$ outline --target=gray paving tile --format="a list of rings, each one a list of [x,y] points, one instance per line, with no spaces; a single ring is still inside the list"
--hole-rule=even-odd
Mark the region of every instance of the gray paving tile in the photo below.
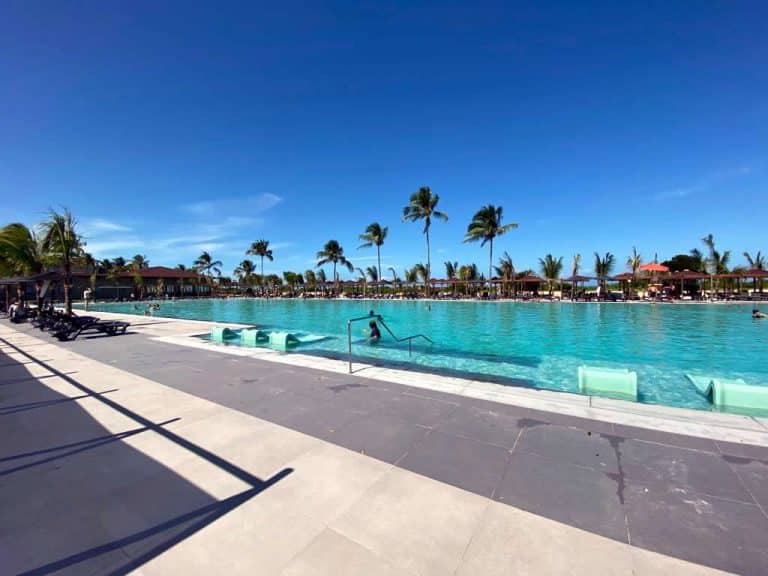
[[[318,404],[313,399],[287,392],[275,395],[262,398],[259,402],[255,404],[246,398],[238,397],[235,402],[237,407],[241,407],[249,413],[265,420],[275,423],[282,423],[297,416],[308,412]]]
[[[728,463],[720,455],[635,440],[625,440],[619,444],[622,471],[627,479],[656,487],[666,487],[670,485],[703,494],[745,502],[752,502],[751,498]]]
[[[330,441],[347,448],[367,455],[389,463],[394,463],[404,456],[418,442],[424,439],[429,430],[424,427],[411,423],[391,414],[377,413],[358,419],[347,424],[334,432],[330,437]]]
[[[392,398],[384,404],[380,411],[386,414],[394,414],[409,422],[429,427],[434,427],[458,408],[458,402],[448,402],[426,397],[403,393]]]
[[[614,427],[616,435],[626,439],[635,439],[680,447],[717,453],[717,448],[714,441],[709,439],[670,433],[657,430],[615,424]]]
[[[741,574],[763,575],[768,564],[768,520],[755,505],[698,495],[677,487],[655,488],[628,481],[624,491],[631,539],[633,545],[701,564]]]
[[[627,542],[627,535],[624,510],[620,498],[620,486],[618,480],[591,468],[584,468],[550,459],[531,453],[516,450],[507,466],[504,476],[496,492],[495,499],[542,516],[617,540]]]
[[[512,449],[520,433],[517,419],[502,411],[496,411],[473,406],[467,406],[462,403],[455,411],[438,424],[437,430],[455,435]]]
[[[619,472],[616,451],[609,438],[604,436],[580,429],[556,425],[543,424],[526,427],[517,444],[516,450],[530,452],[563,462],[579,466],[592,468],[598,471],[615,474]]]
[[[717,448],[721,454],[742,458],[746,458],[768,462],[768,447],[764,446],[758,446],[747,444],[736,443],[717,441],[716,444]]]
[[[464,489],[479,494],[490,497],[501,479],[509,454],[508,449],[459,437],[433,430],[420,442],[414,446],[398,464],[398,466],[429,477]]]
[[[336,402],[332,400],[320,404],[314,405],[305,410],[300,411],[286,418],[280,420],[281,425],[319,438],[333,441],[336,431],[352,421],[357,420],[367,415],[371,410],[360,410],[346,407],[343,401]]]
[[[755,460],[725,456],[724,458],[739,477],[746,488],[763,509],[768,514],[768,462],[760,460]]]
[[[535,423],[544,423],[555,424],[563,426],[578,428],[586,432],[608,434],[614,434],[614,425],[609,422],[605,422],[572,416],[566,414],[562,414],[527,408],[523,408],[509,407],[514,409],[514,414],[519,414],[521,419],[533,421]]]

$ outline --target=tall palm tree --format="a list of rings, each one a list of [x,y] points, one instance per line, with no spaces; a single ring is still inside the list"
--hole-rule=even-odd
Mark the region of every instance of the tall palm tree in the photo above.
[[[363,283],[363,296],[366,297],[367,295],[367,277],[365,271],[359,267],[355,267],[354,269],[358,274],[358,283],[361,282]]]
[[[633,246],[631,255],[627,259],[626,266],[631,270],[632,276],[631,282],[632,286],[636,285],[637,279],[637,274],[642,264],[642,259],[641,255],[637,252],[636,247]],[[630,291],[631,293],[631,286]]]
[[[472,242],[481,241],[481,247],[489,242],[489,273],[488,280],[492,280],[493,264],[493,242],[496,237],[504,234],[511,229],[517,228],[519,224],[511,223],[504,225],[501,224],[503,217],[503,207],[489,204],[476,212],[468,226],[465,236],[464,242]]]
[[[452,293],[455,297],[456,285],[455,281],[457,278],[458,270],[459,266],[457,261],[445,261],[444,263],[445,267],[446,279],[451,281]]]
[[[316,253],[318,260],[316,267],[320,267],[329,263],[333,263],[333,275],[336,295],[338,295],[339,279],[336,272],[337,264],[344,266],[350,272],[354,271],[354,266],[344,255],[343,247],[335,240],[329,240],[324,246],[322,250]]]
[[[405,268],[403,278],[406,284],[413,286],[418,282],[419,271],[415,265],[414,267],[410,268]]]
[[[377,222],[373,222],[367,226],[365,233],[359,236],[359,239],[365,242],[357,248],[367,248],[372,246],[376,246],[377,254],[377,278],[381,276],[381,269],[380,248],[383,244],[388,234],[388,227],[383,227]],[[378,290],[380,293],[380,285]]]
[[[394,291],[398,284],[399,280],[396,269],[393,267],[388,267],[388,272],[390,272],[392,276],[392,283],[393,291]]]
[[[145,255],[137,254],[133,256],[131,263],[131,268],[135,270],[138,269],[143,269],[149,267],[149,261]]]
[[[415,222],[420,220],[424,220],[424,227],[423,232],[426,236],[427,248],[427,261],[426,268],[427,274],[431,279],[430,238],[429,233],[431,222],[433,217],[442,221],[447,221],[448,217],[445,213],[438,211],[436,208],[439,201],[439,195],[433,194],[429,187],[421,187],[418,191],[414,192],[409,199],[409,204],[403,208],[403,221],[410,221]],[[429,281],[425,285],[425,295],[429,297]]]
[[[51,209],[48,215],[48,219],[41,224],[43,249],[53,262],[62,267],[63,275],[65,310],[68,315],[72,315],[72,304],[70,296],[71,280],[71,270],[73,262],[82,255],[84,243],[76,228],[77,224],[75,219],[67,208],[61,214]]]
[[[555,258],[550,254],[547,254],[544,258],[540,258],[539,261],[542,273],[547,280],[549,295],[552,296],[552,283],[559,278],[561,272],[563,267],[563,257]]]
[[[513,261],[510,255],[505,251],[503,256],[499,260],[499,265],[495,267],[495,271],[498,276],[502,278],[503,282],[503,289],[506,294],[508,291],[507,287],[509,282],[515,278],[515,269]]]
[[[42,241],[35,232],[23,224],[19,223],[12,223],[0,229],[0,258],[4,263],[5,271],[10,275],[37,275],[43,272],[46,262]],[[40,307],[40,297],[42,286],[42,281],[36,279],[35,284],[37,306]]]
[[[250,259],[245,259],[235,268],[234,273],[239,279],[239,281],[243,282],[248,285],[252,283],[254,272],[255,274],[255,264]]]
[[[378,282],[379,278],[379,269],[374,266],[370,266],[366,268],[366,273],[372,282]]]
[[[766,261],[764,257],[759,250],[754,257],[750,253],[746,251],[742,253],[748,262],[750,269],[755,270],[765,270]],[[761,294],[763,291],[763,278],[759,278],[759,290]]]
[[[575,299],[575,295],[577,284],[575,279],[578,275],[582,261],[582,257],[580,253],[573,254],[571,272],[572,270],[572,278],[573,280],[571,290],[571,300]]]
[[[599,253],[595,252],[594,254],[595,258],[595,271],[601,290],[603,297],[605,292],[607,278],[611,273],[614,267],[615,261],[615,256],[608,251],[602,259]]]
[[[193,263],[197,271],[207,275],[208,281],[212,292],[213,288],[213,277],[212,272],[214,272],[220,276],[222,263],[220,260],[213,260],[212,256],[205,250]]]
[[[264,279],[264,258],[266,258],[270,261],[273,261],[273,251],[269,247],[269,241],[261,239],[252,243],[250,248],[246,251],[246,255],[255,255],[260,257],[261,261],[261,272],[262,284]]]
[[[416,274],[417,278],[421,278],[424,283],[428,282],[429,276],[426,266],[422,263],[418,263],[414,265],[413,269]]]
[[[468,265],[464,265],[459,268],[458,273],[459,279],[464,282],[464,290],[465,294],[468,293],[469,287],[469,283],[477,280],[478,276],[478,268],[476,264],[473,263]]]

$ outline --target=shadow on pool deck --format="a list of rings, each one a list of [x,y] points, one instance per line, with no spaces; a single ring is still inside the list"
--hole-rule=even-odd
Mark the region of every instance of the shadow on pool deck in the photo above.
[[[0,555],[4,573],[36,574],[65,573],[128,573],[242,504],[291,473],[287,468],[265,481],[164,428],[176,418],[156,424],[108,398],[112,390],[94,391],[43,362],[34,362],[52,373],[32,378],[26,361],[16,361],[0,350],[0,374],[4,385],[0,390],[0,437],[5,439],[0,448]],[[247,484],[249,488],[219,501],[167,467],[123,441],[142,434],[158,434]],[[85,398],[98,400],[136,423],[135,427],[111,434],[76,402]],[[80,393],[70,398],[52,390],[42,382],[53,375],[64,380]],[[0,343],[16,348],[1,338]]]

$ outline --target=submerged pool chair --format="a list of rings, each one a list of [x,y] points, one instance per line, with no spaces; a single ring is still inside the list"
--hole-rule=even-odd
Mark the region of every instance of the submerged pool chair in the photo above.
[[[246,329],[241,331],[240,336],[241,345],[246,346],[256,346],[265,343],[269,341],[269,333],[263,330],[257,329]]]
[[[697,390],[718,408],[726,408],[768,410],[768,386],[762,386],[747,384],[743,379],[722,379],[686,374],[686,378],[693,383]]]
[[[583,365],[578,367],[578,379],[579,391],[584,394],[599,396],[606,396],[637,401],[637,373],[624,368],[624,369],[593,367]]]
[[[299,339],[294,334],[286,332],[271,332],[269,335],[269,345],[271,348],[285,352],[289,349],[299,345]]]
[[[231,340],[237,338],[238,334],[230,328],[218,326],[211,327],[211,340],[215,342],[223,342],[227,340]]]

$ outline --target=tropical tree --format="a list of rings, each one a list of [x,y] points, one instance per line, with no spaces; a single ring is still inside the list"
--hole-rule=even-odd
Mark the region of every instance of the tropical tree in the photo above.
[[[42,248],[51,261],[62,268],[65,309],[67,315],[72,315],[72,304],[70,296],[72,264],[82,255],[84,243],[76,228],[77,224],[75,219],[67,208],[61,214],[51,209],[48,214],[48,219],[41,224]]]
[[[383,244],[388,234],[388,227],[383,227],[377,222],[373,222],[367,226],[365,233],[359,236],[360,241],[361,240],[365,242],[358,247],[360,248],[367,248],[372,246],[376,246],[377,254],[377,280],[381,275],[381,267],[380,248]],[[380,285],[377,291],[380,292]]]
[[[399,281],[400,281],[395,268],[393,267],[388,267],[388,271],[392,276],[392,280],[393,292],[396,287]]]
[[[607,279],[610,275],[614,267],[615,261],[615,256],[608,251],[602,259],[599,253],[595,252],[594,254],[595,258],[595,268],[594,266],[595,273],[598,278],[599,285],[601,288],[601,292],[604,298]]]
[[[354,266],[344,255],[343,247],[335,240],[329,240],[324,246],[322,250],[316,253],[318,260],[316,267],[320,267],[329,263],[333,263],[333,273],[335,288],[335,292],[338,296],[338,291],[339,279],[336,272],[337,266],[339,264],[347,268],[350,273],[354,270]]]
[[[12,223],[0,229],[0,258],[4,263],[3,269],[10,275],[37,275],[43,272],[46,263],[42,241],[34,231],[20,223]],[[41,280],[36,280],[35,285],[37,306],[41,305],[40,298],[42,284]]]
[[[238,277],[239,281],[248,285],[252,283],[255,270],[255,265],[252,261],[248,259],[244,259],[234,270],[234,274]]]
[[[459,268],[458,273],[459,278],[464,284],[464,289],[465,295],[469,290],[469,283],[477,280],[478,276],[478,268],[476,264],[472,263],[473,264],[464,265]]]
[[[464,243],[481,241],[481,247],[489,242],[489,271],[488,280],[492,280],[493,264],[493,242],[496,237],[504,234],[511,229],[517,228],[519,224],[513,223],[502,225],[503,215],[503,207],[489,204],[476,212],[468,226],[465,236]]]
[[[630,289],[630,293],[633,285],[634,287],[637,282],[637,275],[640,268],[642,264],[642,259],[641,255],[637,252],[636,247],[633,246],[632,250],[632,254],[627,258],[626,265],[630,270],[632,274],[631,284]]]
[[[754,257],[750,253],[746,251],[743,254],[748,263],[751,270],[765,270],[766,261],[764,257],[759,250]],[[763,278],[759,278],[759,290],[762,294],[763,290]]]
[[[379,278],[379,269],[375,266],[370,266],[366,268],[366,273],[372,282],[378,282]]]
[[[273,252],[269,247],[269,241],[261,239],[252,243],[250,248],[246,251],[246,255],[255,255],[260,257],[261,261],[261,268],[260,266],[262,282],[264,278],[264,258],[266,258],[270,261],[273,261]]]
[[[145,255],[137,254],[133,256],[130,266],[134,270],[147,268],[149,265],[149,261]]]
[[[413,270],[415,271],[417,280],[420,278],[423,283],[428,282],[429,276],[426,266],[422,263],[418,263],[414,265]]]
[[[580,253],[578,253],[573,255],[572,259],[571,274],[572,278],[571,289],[571,300],[574,300],[576,296],[576,291],[577,283],[575,279],[578,275],[582,261],[582,257]]]
[[[325,287],[327,283],[327,277],[325,272],[322,268],[316,273],[316,278],[317,282],[322,284],[323,286],[323,292],[325,295]]]
[[[112,260],[114,266],[121,269],[125,269],[127,265],[125,258],[121,257],[117,257]]]
[[[184,264],[177,264],[176,269],[177,270],[182,271],[186,271],[187,269],[186,265]]]
[[[547,280],[549,295],[552,296],[552,287],[553,281],[557,280],[559,277],[563,267],[563,257],[555,258],[550,254],[548,254],[542,259],[541,257],[539,260],[541,271],[543,275]]]
[[[132,275],[134,287],[134,293],[138,299],[143,299],[144,295],[144,286],[145,284],[143,276],[136,270]]]
[[[222,263],[220,260],[213,260],[212,256],[205,250],[193,263],[198,272],[202,273],[207,276],[209,284],[212,290],[213,284],[213,277],[212,272],[214,272],[220,276]]]
[[[405,268],[403,278],[406,284],[413,286],[418,282],[419,272],[416,266],[410,268]]]
[[[508,283],[514,279],[515,275],[515,269],[513,261],[510,255],[505,251],[503,256],[499,260],[499,265],[494,268],[497,275],[503,279],[503,289],[505,293],[508,293]]]
[[[439,195],[433,194],[429,187],[421,187],[418,191],[414,192],[409,199],[409,204],[403,208],[403,221],[410,221],[414,222],[424,220],[424,227],[423,232],[426,236],[427,250],[427,262],[426,266],[427,276],[431,278],[430,238],[429,233],[431,222],[433,217],[442,221],[447,221],[448,217],[445,213],[438,211],[436,208],[439,201]],[[425,295],[429,296],[429,281],[425,285]]]

